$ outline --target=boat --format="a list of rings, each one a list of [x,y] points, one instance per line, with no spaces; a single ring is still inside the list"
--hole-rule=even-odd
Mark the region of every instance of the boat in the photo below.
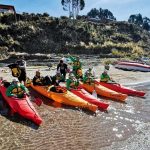
[[[119,62],[115,65],[115,69],[116,68],[124,70],[130,70],[139,71],[146,72],[150,72],[150,66],[145,64],[134,62],[130,62],[122,61],[124,62]]]
[[[38,125],[40,125],[42,123],[42,119],[41,118],[35,109],[28,96],[23,97],[25,98],[20,98],[10,97],[6,96],[6,87],[4,87],[1,83],[0,88],[0,93],[1,93],[3,98],[9,106],[10,108],[12,113],[17,113],[21,116],[32,121]]]
[[[107,109],[109,105],[108,103],[105,103],[99,100],[89,93],[83,89],[81,88],[77,88],[79,89],[71,89],[70,91],[74,94],[80,97],[86,101],[93,104],[98,106],[98,108],[102,109],[107,110]]]
[[[124,86],[120,84],[116,83],[111,83],[101,82],[97,82],[97,84],[99,84],[107,88],[120,93],[126,94],[132,96],[142,97],[146,94],[145,93],[144,91],[140,91],[127,87]]]
[[[124,102],[126,100],[127,96],[126,94],[119,93],[109,89],[99,84],[94,83],[90,84],[87,84],[80,82],[80,86],[86,90],[87,91],[91,93],[95,90],[98,95],[109,98],[110,99]]]
[[[54,92],[48,89],[51,89],[47,86],[34,86],[33,84],[29,85],[36,91],[42,95],[59,103],[60,103],[73,106],[83,108],[88,109],[95,112],[97,110],[97,106],[90,103],[89,103],[81,98],[77,96],[69,91],[65,89],[65,92],[61,93]]]

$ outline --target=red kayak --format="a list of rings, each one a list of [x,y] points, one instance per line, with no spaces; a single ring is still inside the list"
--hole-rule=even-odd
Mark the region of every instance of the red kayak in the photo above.
[[[96,80],[96,83],[101,85],[114,91],[125,94],[133,96],[143,97],[145,94],[145,92],[143,91],[138,91],[134,89],[129,88],[116,83],[112,83],[98,82]]]
[[[83,89],[81,88],[77,89],[71,89],[71,92],[76,95],[88,102],[98,106],[100,108],[106,110],[108,108],[109,104],[102,102],[97,99],[89,93]]]
[[[10,97],[6,96],[6,89],[2,84],[0,87],[0,91],[2,95],[2,96],[6,102],[7,102],[10,107],[12,112],[15,113],[17,113],[27,119],[31,120],[38,125],[40,125],[42,122],[42,120],[38,114],[34,107],[30,101],[28,96],[24,97],[26,98],[17,99],[19,98]]]

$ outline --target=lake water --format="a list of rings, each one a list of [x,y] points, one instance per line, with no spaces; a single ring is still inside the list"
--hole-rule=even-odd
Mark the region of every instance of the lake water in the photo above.
[[[109,100],[102,99],[102,101],[108,102],[110,105],[108,112],[98,111],[96,115],[90,112],[68,106],[61,105],[41,96],[37,93],[31,90],[33,97],[39,97],[43,100],[43,104],[39,107],[34,104],[35,107],[39,113],[43,120],[43,124],[38,128],[34,123],[17,116],[11,117],[7,115],[6,110],[1,108],[0,123],[0,149],[3,150],[11,149],[12,150],[78,150],[113,150],[146,150],[150,149],[150,86],[146,85],[136,85],[135,89],[147,91],[145,98],[131,97],[130,95],[125,103],[121,103]]]

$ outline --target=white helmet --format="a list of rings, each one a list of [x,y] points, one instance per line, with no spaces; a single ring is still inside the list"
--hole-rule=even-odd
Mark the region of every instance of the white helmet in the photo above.
[[[14,82],[18,82],[20,81],[16,78],[15,78],[11,81]]]

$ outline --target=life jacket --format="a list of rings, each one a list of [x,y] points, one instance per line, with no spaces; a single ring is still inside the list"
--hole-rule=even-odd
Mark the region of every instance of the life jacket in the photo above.
[[[20,77],[21,73],[21,70],[17,64],[11,64],[7,66],[11,69],[12,73],[12,76],[16,77]]]
[[[19,87],[17,87],[12,90],[12,94],[19,95],[23,95],[24,94],[24,90]]]
[[[57,81],[61,80],[61,76],[57,76],[56,74],[56,80],[59,80]]]
[[[93,79],[88,78],[85,82],[89,84],[91,84],[92,80]]]
[[[43,81],[42,83],[43,79],[44,78],[39,77],[41,78],[38,78],[34,81],[37,83],[41,83],[42,85]]]
[[[80,67],[80,63],[81,64],[79,61],[75,61],[74,64],[74,66]]]
[[[27,78],[25,84],[26,87],[29,87],[32,81],[31,79]]]
[[[13,68],[11,69],[12,73],[12,76],[16,77],[20,77],[21,73],[21,72],[20,68]]]

